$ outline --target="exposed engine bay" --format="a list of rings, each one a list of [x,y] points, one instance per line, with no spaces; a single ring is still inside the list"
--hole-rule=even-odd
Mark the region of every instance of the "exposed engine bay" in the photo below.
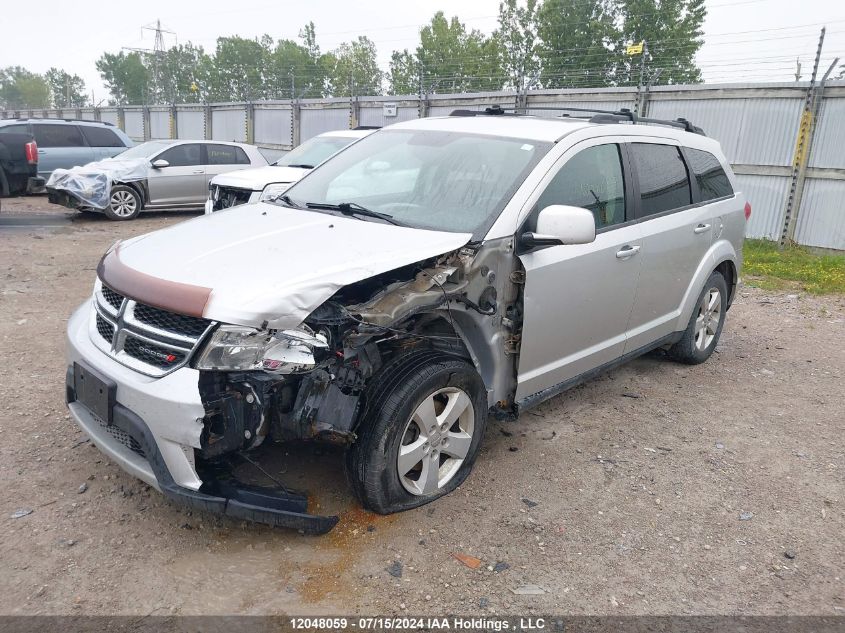
[[[310,314],[299,329],[310,335],[307,344],[290,343],[280,361],[264,361],[264,371],[234,372],[201,371],[199,389],[206,410],[199,458],[210,461],[232,452],[254,449],[266,441],[314,440],[345,445],[355,442],[357,426],[364,414],[368,384],[393,357],[423,347],[463,357],[475,364],[484,381],[492,411],[507,416],[512,410],[521,313],[521,273],[517,257],[503,257],[503,252],[512,254],[511,239],[486,243],[483,248],[466,247],[445,255],[395,269],[342,288]],[[499,270],[503,261],[509,264],[508,270]],[[497,350],[497,358],[491,358],[491,350]],[[267,330],[268,337],[280,334]]]

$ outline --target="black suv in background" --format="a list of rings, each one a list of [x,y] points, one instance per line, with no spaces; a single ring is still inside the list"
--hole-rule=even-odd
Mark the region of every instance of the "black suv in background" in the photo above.
[[[38,176],[38,149],[31,133],[25,132],[10,132],[0,135],[0,197],[5,197],[27,193],[40,193],[44,191],[45,180]]]
[[[40,119],[33,118],[0,120],[0,141],[7,134],[18,134],[23,133],[32,135],[38,147],[38,175],[47,181],[54,169],[61,168],[67,169],[114,156],[134,145],[133,141],[120,129],[109,123],[69,119]]]

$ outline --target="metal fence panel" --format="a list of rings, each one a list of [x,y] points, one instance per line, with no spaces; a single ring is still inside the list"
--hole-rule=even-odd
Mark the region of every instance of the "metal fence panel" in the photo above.
[[[406,105],[397,103],[397,115],[393,117],[388,117],[384,116],[384,111],[383,104],[373,105],[361,105],[359,121],[360,125],[383,127],[395,123],[411,120],[418,118],[419,110],[417,103],[416,102]]]
[[[169,110],[151,110],[149,114],[150,124],[150,139],[167,139],[171,138],[171,122]]]
[[[349,128],[349,109],[345,107],[343,108],[307,108],[303,107],[300,111],[301,118],[300,133],[300,143],[319,134],[326,132]]]
[[[124,117],[125,131],[128,136],[134,140],[139,141],[144,141],[144,131],[143,110],[134,110],[124,109]]]
[[[818,118],[809,163],[809,167],[834,168],[845,169],[845,98],[832,98],[828,97],[823,99]]]
[[[746,227],[746,237],[779,240],[781,233],[785,197],[791,181],[788,177],[780,176],[736,175],[739,188],[745,195],[752,207],[752,215]]]
[[[80,113],[81,119],[93,121],[97,120],[96,111],[93,107],[88,109],[81,109]]]
[[[177,109],[176,117],[177,127],[177,135],[179,139],[188,140],[201,140],[205,138],[205,114],[203,110],[187,110]]]
[[[104,109],[100,111],[100,120],[104,122],[110,123],[116,126],[119,124],[119,120],[118,111],[115,109],[108,110]]]
[[[292,109],[288,106],[266,106],[256,108],[254,112],[254,143],[261,145],[269,145],[290,147],[292,143]]]
[[[808,178],[806,182],[802,204],[796,227],[795,241],[803,245],[835,249],[845,249],[845,214],[841,203],[845,198],[845,180]]]
[[[244,142],[246,141],[246,107],[238,108],[212,109],[212,136],[213,140]]]

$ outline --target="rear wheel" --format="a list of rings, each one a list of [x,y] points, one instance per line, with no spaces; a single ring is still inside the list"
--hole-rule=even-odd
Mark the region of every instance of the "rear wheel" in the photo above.
[[[384,369],[367,400],[357,439],[347,453],[346,465],[348,478],[355,494],[366,508],[384,514],[410,509],[430,502],[454,490],[466,479],[476,458],[485,427],[487,414],[486,395],[482,381],[473,367],[463,359],[435,352],[424,352],[410,355]]]
[[[141,201],[140,197],[136,191],[130,187],[123,185],[116,185],[112,188],[110,196],[109,206],[104,209],[104,213],[109,219],[118,221],[131,220],[137,217],[141,209]]]
[[[719,340],[723,327],[726,313],[728,292],[725,280],[720,273],[714,271],[709,278],[699,297],[687,328],[679,341],[669,349],[668,354],[672,359],[688,364],[699,364],[707,360],[713,352]]]

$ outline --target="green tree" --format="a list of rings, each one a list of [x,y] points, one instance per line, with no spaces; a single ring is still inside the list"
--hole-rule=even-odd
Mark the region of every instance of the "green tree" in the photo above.
[[[88,99],[84,82],[78,75],[71,75],[63,70],[52,67],[48,70],[44,77],[49,87],[51,97],[52,105],[57,108],[68,107],[83,107],[88,103]]]
[[[703,44],[702,27],[706,14],[705,0],[620,0],[621,27],[618,59],[617,82],[621,85],[636,85],[639,80],[640,56],[625,56],[624,44],[646,41],[648,49],[647,66],[650,73],[661,68],[660,82],[666,84],[698,83],[702,81],[701,71],[695,61],[695,55]]]
[[[50,108],[50,89],[44,77],[19,66],[0,69],[0,103],[5,108],[14,109],[21,108]]]
[[[202,47],[189,43],[175,46],[159,54],[157,59],[153,54],[144,55],[144,63],[151,77],[150,103],[195,103],[207,100],[209,91],[212,64],[211,60]]]
[[[539,70],[539,63],[535,49],[537,37],[537,0],[529,0],[523,5],[517,0],[503,0],[499,6],[499,27],[495,34],[502,48],[504,69],[507,77],[506,86],[519,91],[527,87]]]
[[[266,81],[273,51],[273,39],[265,34],[259,39],[247,39],[236,36],[218,38],[210,79],[211,83],[209,99],[213,101],[252,101],[267,98],[269,90]]]
[[[149,74],[140,53],[134,52],[126,53],[122,51],[116,54],[105,53],[96,61],[96,66],[111,96],[111,102],[117,105],[140,104],[147,103]]]
[[[614,0],[545,0],[537,12],[537,36],[539,40],[536,50],[540,64],[540,84],[545,88],[599,87],[608,85],[613,76],[617,60],[614,48],[621,38],[615,24],[618,10]]]
[[[299,34],[301,44],[291,40],[279,40],[271,57],[268,73],[269,91],[273,98],[310,98],[324,96],[326,88],[326,71],[316,39],[314,24],[310,22],[303,27]]]
[[[341,44],[335,51],[322,56],[322,64],[326,70],[329,92],[331,96],[370,95],[378,95],[382,93],[382,82],[385,76],[377,64],[377,51],[374,43],[365,36],[359,36],[355,41]]]
[[[390,94],[400,95],[417,94],[419,91],[419,63],[416,56],[406,49],[402,51],[393,51],[389,64],[388,79]]]

